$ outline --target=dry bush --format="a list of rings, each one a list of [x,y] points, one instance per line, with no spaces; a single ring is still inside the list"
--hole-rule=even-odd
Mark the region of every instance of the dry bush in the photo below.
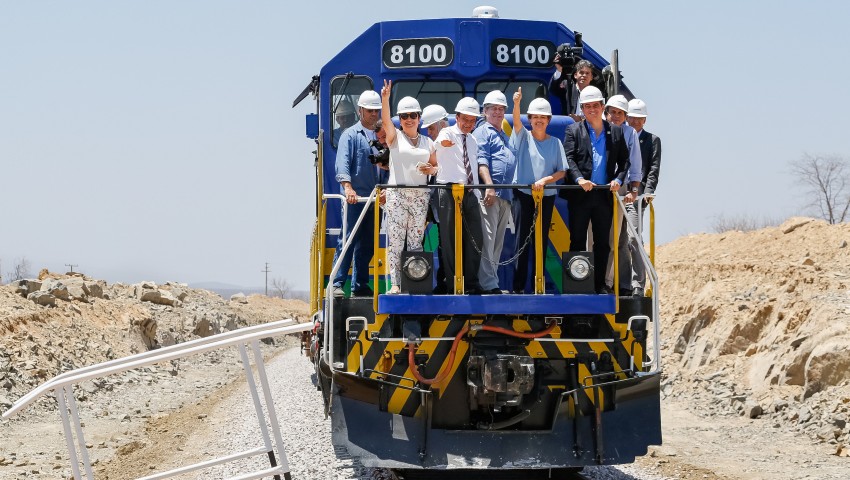
[[[763,228],[780,225],[785,220],[763,216],[760,217],[748,214],[742,214],[732,215],[720,214],[713,217],[711,225],[711,231],[715,233],[722,233],[730,231],[739,231],[744,232],[762,229]]]

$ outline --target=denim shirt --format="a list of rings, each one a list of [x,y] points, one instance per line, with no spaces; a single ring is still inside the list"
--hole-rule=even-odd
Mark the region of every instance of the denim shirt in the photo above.
[[[484,121],[472,133],[478,145],[477,163],[488,167],[493,184],[502,185],[513,183],[516,165],[516,160],[514,154],[509,147],[509,138],[504,131],[499,132],[489,123]],[[495,189],[497,196],[509,202],[512,198],[511,189]]]
[[[335,178],[337,182],[349,181],[358,196],[368,196],[377,184],[386,182],[386,172],[371,163],[369,155],[374,153],[368,141],[376,138],[374,131],[365,128],[362,123],[358,122],[344,131],[339,140],[335,166],[336,174]],[[341,185],[340,189],[343,194],[345,190]]]

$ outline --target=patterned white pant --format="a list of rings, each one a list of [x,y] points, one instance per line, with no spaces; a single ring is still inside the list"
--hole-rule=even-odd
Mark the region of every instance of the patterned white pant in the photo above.
[[[421,251],[430,196],[429,189],[395,189],[391,188],[387,190],[385,209],[385,230],[388,238],[387,253],[387,260],[392,286],[400,285],[401,273],[400,257],[405,245],[405,238],[407,243],[407,249],[411,251]]]

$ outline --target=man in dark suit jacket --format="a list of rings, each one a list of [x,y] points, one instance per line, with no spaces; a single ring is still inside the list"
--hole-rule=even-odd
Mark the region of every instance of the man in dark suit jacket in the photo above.
[[[639,194],[646,194],[653,195],[656,189],[659,177],[661,157],[661,141],[657,136],[643,129],[646,121],[647,111],[645,102],[639,99],[632,99],[628,105],[628,123],[637,131],[642,160],[642,177],[639,189]],[[637,253],[638,243],[642,243],[642,238],[629,235],[629,247],[632,253],[632,277],[633,295],[644,295],[646,278],[645,267],[641,257]],[[633,204],[626,204],[625,212],[629,222],[637,232],[643,224],[643,218],[637,214],[637,203]],[[625,273],[621,271],[621,276]]]
[[[642,179],[640,187],[640,194],[654,194],[658,181],[660,172],[661,152],[661,142],[659,137],[643,129],[645,124],[647,115],[645,102],[639,99],[629,100],[628,121],[629,125],[633,127],[638,134],[642,160]]]
[[[579,100],[585,120],[571,125],[567,128],[564,146],[569,169],[567,173],[567,183],[581,186],[582,190],[564,190],[568,202],[570,241],[570,251],[584,251],[587,247],[587,225],[592,221],[595,289],[599,293],[606,293],[605,277],[610,247],[610,231],[613,215],[613,200],[611,192],[617,192],[625,180],[629,164],[629,152],[621,128],[603,120],[604,97],[596,87],[588,86],[582,90]],[[608,185],[608,189],[593,189],[598,185]]]

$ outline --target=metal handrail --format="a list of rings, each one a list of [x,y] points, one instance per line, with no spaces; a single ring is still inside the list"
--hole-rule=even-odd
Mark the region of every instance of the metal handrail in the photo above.
[[[3,418],[11,417],[52,390],[57,400],[74,478],[80,480],[82,476],[74,440],[75,435],[80,450],[86,478],[90,480],[94,478],[72,387],[83,381],[90,380],[162,362],[169,361],[230,346],[238,346],[264,441],[263,447],[144,477],[149,480],[167,478],[182,472],[197,470],[267,452],[272,468],[235,477],[244,480],[264,477],[272,475],[277,479],[282,475],[289,480],[290,475],[277,416],[275,411],[258,339],[285,334],[296,333],[312,329],[313,323],[290,325],[292,319],[287,319],[203,338],[153,351],[145,352],[64,373],[44,383],[20,399],[7,411],[3,413]],[[247,343],[251,344],[268,415],[281,463],[277,465],[262,409],[245,347]]]
[[[181,352],[188,349],[194,351],[195,347],[203,347],[213,343],[219,346],[202,350],[207,351],[225,346],[237,344],[245,337],[245,341],[255,338],[264,338],[268,336],[280,334],[275,331],[293,322],[291,318],[223,333],[129,356],[65,372],[45,382],[38,387],[22,397],[8,410],[2,414],[2,419],[10,418],[31,404],[46,392],[57,389],[76,382],[67,382],[68,378],[75,378],[85,376],[84,380],[95,378],[149,365],[167,360],[159,357],[170,356],[176,352]],[[286,333],[293,333],[311,329],[313,324],[297,324],[296,327],[304,327]],[[193,353],[188,353],[173,358],[179,358]],[[135,365],[128,367],[127,363]]]
[[[324,329],[325,361],[334,369],[331,355],[334,345],[334,338],[330,333],[334,327],[333,304],[332,298],[333,288],[325,288],[325,303],[328,313],[325,317],[328,323]],[[346,235],[345,229],[347,210],[347,203],[344,196],[340,194],[326,194],[322,197],[328,199],[335,198],[343,200],[343,228],[342,232],[344,241],[336,262],[332,267],[329,277],[329,287],[335,277],[340,267],[342,260],[353,242],[353,235]],[[369,210],[369,206],[374,203],[377,193],[377,189],[373,189],[368,197],[357,197],[358,203],[365,202],[366,204],[356,222],[352,228],[352,233],[358,230]],[[380,228],[377,224],[375,228]]]
[[[652,315],[651,315],[653,326],[653,348],[654,356],[651,363],[652,369],[650,372],[641,372],[644,374],[658,372],[661,368],[660,343],[660,327],[658,285],[659,281],[657,272],[644,246],[642,241],[638,241],[638,252],[645,265],[646,271],[649,278],[652,289]],[[626,221],[627,233],[641,239],[631,222]],[[620,207],[625,211],[624,203],[621,197],[616,196]],[[641,202],[645,199],[643,195],[637,197],[636,201]],[[654,233],[654,223],[649,226]],[[654,237],[650,247],[654,249]],[[638,217],[640,223],[641,217],[639,212]],[[654,198],[654,195],[645,198]]]

